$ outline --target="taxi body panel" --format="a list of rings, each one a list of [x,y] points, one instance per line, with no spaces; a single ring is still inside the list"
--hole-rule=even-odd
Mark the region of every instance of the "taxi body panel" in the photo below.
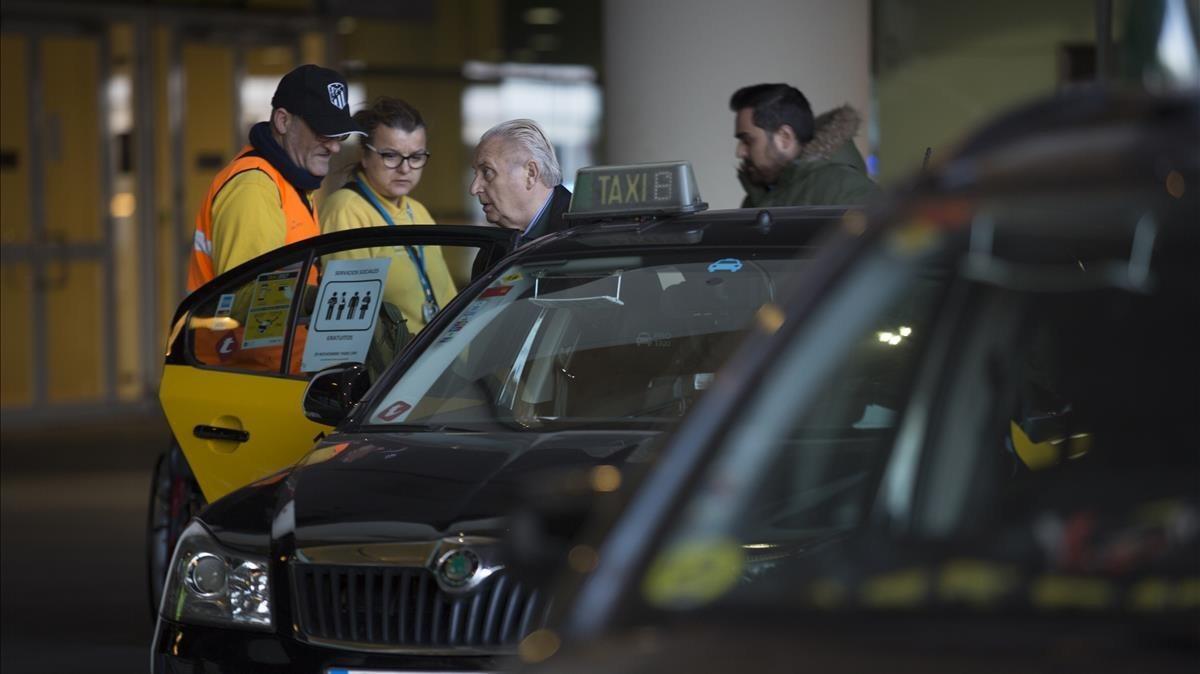
[[[207,501],[211,502],[239,487],[294,463],[311,447],[317,435],[329,427],[311,422],[303,416],[301,401],[310,372],[298,369],[309,336],[307,323],[315,314],[314,308],[302,306],[315,300],[316,283],[296,283],[297,279],[315,279],[323,257],[331,258],[346,250],[393,248],[404,254],[405,246],[439,245],[477,248],[492,263],[511,250],[516,233],[492,228],[440,226],[375,227],[334,233],[295,243],[266,254],[222,274],[188,296],[177,311],[159,393],[159,397],[170,426]],[[241,329],[247,312],[254,313],[255,305],[241,306],[241,316],[229,316],[231,305],[242,304],[242,296],[280,269],[289,270],[292,282],[278,315],[286,317],[265,347],[249,348],[249,336]]]
[[[166,365],[162,376],[160,400],[175,438],[182,438],[183,451],[207,502],[212,502],[246,484],[294,463],[297,458],[297,448],[309,445],[328,427],[308,420],[298,413],[306,384],[304,380],[283,377],[251,376],[234,372],[197,368],[186,365]],[[215,437],[196,438],[197,427],[232,429],[245,433],[244,440]]]

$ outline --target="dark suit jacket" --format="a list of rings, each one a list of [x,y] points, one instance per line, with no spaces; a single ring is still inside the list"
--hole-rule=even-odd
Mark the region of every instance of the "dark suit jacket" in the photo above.
[[[551,195],[549,204],[534,223],[526,231],[519,240],[519,246],[542,236],[562,230],[568,227],[562,216],[567,212],[571,199],[571,192],[560,184],[555,186]]]

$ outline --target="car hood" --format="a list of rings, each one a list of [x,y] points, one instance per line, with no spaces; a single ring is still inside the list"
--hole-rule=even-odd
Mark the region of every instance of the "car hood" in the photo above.
[[[563,476],[568,469],[636,461],[647,454],[647,442],[658,434],[653,431],[566,431],[553,433],[381,432],[337,434],[318,444],[289,475],[281,511],[291,516],[278,520],[274,536],[294,534],[296,547],[357,542],[431,540],[450,535],[493,535],[505,529],[504,518],[519,501],[523,490],[530,484]]]

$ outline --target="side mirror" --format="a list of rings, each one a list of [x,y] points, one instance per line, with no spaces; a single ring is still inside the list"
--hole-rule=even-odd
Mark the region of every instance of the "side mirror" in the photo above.
[[[346,363],[321,370],[308,383],[303,399],[303,408],[305,416],[312,421],[331,426],[336,426],[345,418],[370,387],[370,378],[366,367],[359,363]]]

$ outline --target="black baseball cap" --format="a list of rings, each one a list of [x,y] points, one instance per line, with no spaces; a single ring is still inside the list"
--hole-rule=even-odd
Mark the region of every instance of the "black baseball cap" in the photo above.
[[[350,115],[348,100],[348,87],[344,79],[336,71],[311,64],[306,64],[293,69],[281,79],[271,102],[273,108],[284,108],[289,112],[300,116],[317,135],[335,137],[350,134],[366,135]]]

